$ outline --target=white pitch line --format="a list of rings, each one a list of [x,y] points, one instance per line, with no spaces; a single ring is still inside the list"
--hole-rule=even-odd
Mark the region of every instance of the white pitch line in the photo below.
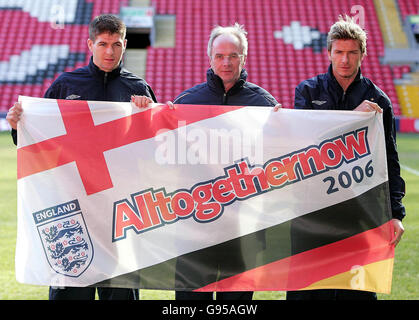
[[[401,165],[401,168],[409,172],[414,174],[415,175],[419,176],[419,171],[411,168],[405,165]]]

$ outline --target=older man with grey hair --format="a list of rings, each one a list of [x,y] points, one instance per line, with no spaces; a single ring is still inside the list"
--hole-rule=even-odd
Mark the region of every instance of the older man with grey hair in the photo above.
[[[247,58],[248,50],[247,33],[242,26],[237,23],[232,26],[224,27],[218,26],[213,29],[210,36],[208,44],[208,54],[210,67],[207,72],[207,81],[197,85],[181,93],[174,101],[175,104],[227,105],[275,106],[279,104],[274,97],[264,89],[254,84],[247,81],[247,73],[244,67]]]
[[[175,100],[174,104],[215,105],[240,105],[270,107],[280,106],[273,96],[264,89],[247,81],[247,73],[244,67],[248,52],[247,33],[243,27],[237,23],[232,26],[225,27],[217,26],[212,30],[208,44],[208,54],[210,67],[207,72],[207,81],[197,85],[181,93]],[[241,249],[244,245],[238,241],[228,241],[217,246],[196,251],[178,258],[177,263],[177,287],[186,289],[201,287],[210,282],[214,282],[231,276],[246,269],[246,265],[243,259]],[[211,300],[214,292],[204,292],[176,291],[176,300]],[[251,300],[253,295],[251,291],[242,291],[238,292],[216,292],[216,300]],[[264,239],[255,239],[255,243],[260,244],[261,249],[264,243]]]

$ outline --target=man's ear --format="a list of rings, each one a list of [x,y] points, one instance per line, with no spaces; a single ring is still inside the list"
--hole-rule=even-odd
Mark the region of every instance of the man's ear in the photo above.
[[[92,51],[93,45],[93,41],[89,38],[87,41],[88,49],[89,47],[90,52],[94,52]]]
[[[331,56],[331,51],[330,50],[326,51],[328,52],[328,57],[329,61],[332,61]]]
[[[212,57],[208,57],[209,64],[211,68],[213,67],[212,62]],[[213,70],[214,70],[214,69],[213,68]]]

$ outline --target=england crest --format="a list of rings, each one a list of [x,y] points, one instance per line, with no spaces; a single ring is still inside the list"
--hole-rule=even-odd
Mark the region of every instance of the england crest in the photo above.
[[[77,200],[68,202],[33,213],[33,215],[44,250],[47,259],[52,269],[61,274],[72,277],[78,277],[88,268],[93,258],[93,247],[79,204]]]

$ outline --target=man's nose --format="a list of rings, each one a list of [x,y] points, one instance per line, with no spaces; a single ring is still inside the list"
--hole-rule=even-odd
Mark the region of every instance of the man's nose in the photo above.
[[[106,53],[110,55],[112,55],[114,51],[112,46],[108,46],[106,49]]]
[[[348,54],[343,54],[342,57],[342,62],[347,63],[349,60]]]
[[[230,56],[227,55],[223,57],[223,64],[228,65],[230,64],[232,59],[231,60]]]

